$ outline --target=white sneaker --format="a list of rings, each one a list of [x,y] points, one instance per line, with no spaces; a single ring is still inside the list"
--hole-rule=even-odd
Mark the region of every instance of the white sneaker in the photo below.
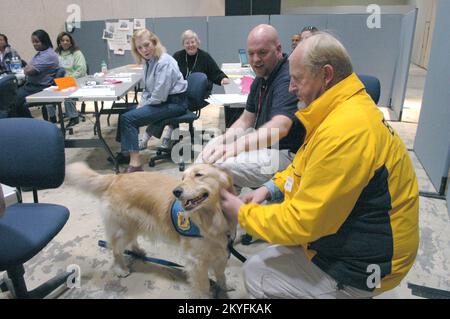
[[[160,146],[158,147],[166,149],[171,149],[173,145],[173,141],[169,138],[165,137],[166,138],[163,138]]]
[[[148,134],[144,133],[139,139],[138,146],[139,144],[139,150],[143,150],[147,149],[147,145],[150,138],[150,136]]]

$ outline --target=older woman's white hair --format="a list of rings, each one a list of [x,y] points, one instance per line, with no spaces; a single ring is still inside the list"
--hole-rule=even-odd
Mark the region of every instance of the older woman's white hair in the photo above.
[[[181,35],[181,45],[184,46],[184,42],[189,39],[195,39],[195,42],[196,40],[198,48],[200,45],[200,41],[198,35],[193,31],[189,29],[189,30],[184,31]]]

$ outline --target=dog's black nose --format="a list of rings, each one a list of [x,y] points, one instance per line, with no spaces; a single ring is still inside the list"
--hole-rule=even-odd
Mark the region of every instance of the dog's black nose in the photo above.
[[[173,193],[176,198],[178,198],[182,195],[183,191],[184,190],[180,187],[177,187],[177,188],[173,190]]]

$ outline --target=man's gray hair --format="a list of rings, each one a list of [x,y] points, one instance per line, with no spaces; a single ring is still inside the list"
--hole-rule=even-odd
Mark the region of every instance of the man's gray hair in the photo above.
[[[323,66],[330,64],[334,69],[336,81],[341,81],[353,73],[353,69],[350,57],[347,51],[340,41],[338,40],[332,35],[326,32],[321,31],[316,33],[305,41],[305,51],[303,61],[304,64],[311,72],[315,76]]]

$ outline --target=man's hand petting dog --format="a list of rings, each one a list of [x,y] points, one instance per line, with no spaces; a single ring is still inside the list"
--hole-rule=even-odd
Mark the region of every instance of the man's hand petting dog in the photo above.
[[[254,203],[260,204],[270,197],[270,193],[268,188],[264,186],[261,187],[253,191],[249,192],[245,194],[240,197],[241,199],[245,204]]]
[[[244,203],[240,198],[235,195],[233,191],[229,189],[227,190],[222,189],[221,192],[221,206],[225,216],[228,220],[234,223],[238,223],[238,214],[240,207],[245,204]]]

